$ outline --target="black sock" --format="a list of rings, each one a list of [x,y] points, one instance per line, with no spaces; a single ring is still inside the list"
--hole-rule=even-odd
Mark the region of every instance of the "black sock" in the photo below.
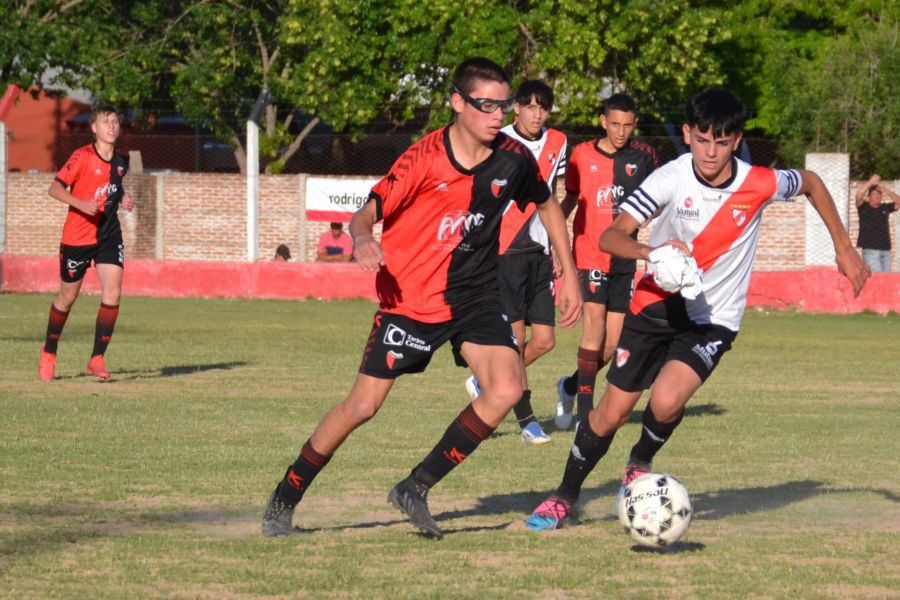
[[[95,329],[95,337],[94,344],[91,356],[104,355],[113,333],[119,309],[119,305],[108,305],[101,302],[97,315]]]
[[[591,429],[589,421],[585,419],[579,423],[574,442],[567,461],[562,482],[557,490],[556,496],[573,503],[578,500],[583,483],[599,461],[607,452],[615,435],[615,431],[607,437],[600,437]]]
[[[420,464],[413,469],[412,475],[415,480],[431,488],[435,485],[477,448],[482,441],[490,436],[494,429],[485,423],[478,417],[470,403],[449,426],[440,440]]]
[[[537,421],[533,413],[533,409],[531,403],[531,390],[524,390],[522,396],[513,409],[519,425],[522,428],[531,423]]]
[[[630,454],[630,462],[650,465],[657,452],[661,449],[683,418],[683,412],[673,421],[669,423],[661,423],[657,421],[649,403],[643,413],[643,424],[639,440],[633,447]]]
[[[294,464],[288,468],[283,479],[278,485],[277,494],[284,502],[292,506],[300,502],[305,492],[316,476],[327,464],[331,457],[321,455],[312,448],[308,439]]]
[[[58,342],[67,319],[69,313],[61,311],[51,303],[44,346],[44,351],[52,354],[56,354],[58,349]]]
[[[579,422],[586,422],[587,416],[593,408],[594,389],[597,373],[600,367],[600,362],[602,359],[602,352],[599,350],[590,350],[580,347],[578,348],[577,403],[577,413],[576,420]]]
[[[569,376],[564,379],[563,386],[564,390],[568,395],[573,396],[577,393],[577,382],[578,370],[576,369],[573,374]]]

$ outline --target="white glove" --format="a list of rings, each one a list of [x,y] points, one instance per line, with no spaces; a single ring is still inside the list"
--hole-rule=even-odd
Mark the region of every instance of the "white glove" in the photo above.
[[[653,267],[653,274],[656,284],[663,290],[673,293],[681,292],[682,296],[688,299],[695,299],[702,290],[701,274],[695,259],[684,255],[682,251],[673,246],[667,244],[650,252],[649,259]]]

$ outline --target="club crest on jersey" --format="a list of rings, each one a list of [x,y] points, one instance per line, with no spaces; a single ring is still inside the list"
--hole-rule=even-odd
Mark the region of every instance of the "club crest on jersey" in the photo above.
[[[117,173],[119,176],[123,176],[124,174],[124,167],[120,166],[117,166]]]
[[[739,228],[744,225],[747,219],[747,209],[732,208],[732,216],[735,223]]]
[[[387,352],[386,359],[386,363],[389,369],[393,369],[396,361],[403,358],[403,354],[391,350]]]
[[[499,198],[502,192],[504,187],[507,185],[508,181],[507,179],[494,179],[491,183],[491,190],[494,196]]]
[[[633,163],[627,163],[625,167],[626,174],[629,176],[633,176],[636,173],[637,169],[637,165]]]
[[[630,352],[628,350],[620,348],[616,348],[616,363],[619,368],[623,367],[627,362],[630,356]]]

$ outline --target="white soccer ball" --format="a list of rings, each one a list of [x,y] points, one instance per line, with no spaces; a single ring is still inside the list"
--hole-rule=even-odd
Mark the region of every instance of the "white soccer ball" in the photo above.
[[[639,544],[654,548],[662,548],[675,542],[687,531],[692,519],[692,504],[686,488],[672,475],[660,473],[649,473],[637,478],[628,484],[619,496],[616,509],[618,517],[626,532]]]

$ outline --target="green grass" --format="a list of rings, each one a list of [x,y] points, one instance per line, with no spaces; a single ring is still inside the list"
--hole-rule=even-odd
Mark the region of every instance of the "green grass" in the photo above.
[[[900,597],[900,483],[896,474],[900,425],[900,317],[865,314],[848,317],[749,312],[732,351],[689,406],[688,417],[656,460],[657,469],[675,473],[691,490],[697,517],[683,540],[664,554],[636,549],[610,514],[625,457],[639,430],[637,411],[586,484],[581,518],[573,527],[542,535],[526,531],[521,521],[559,481],[573,433],[551,430],[556,377],[573,369],[578,331],[560,331],[557,349],[530,370],[535,409],[555,440],[544,447],[524,447],[512,419],[431,493],[431,507],[448,536],[437,542],[422,538],[385,501],[386,492],[420,460],[467,401],[463,387],[466,372],[455,367],[448,349],[441,349],[426,374],[400,378],[379,416],[352,436],[318,478],[298,510],[303,535],[267,540],[257,533],[266,496],[325,411],[346,394],[358,365],[374,308],[371,303],[125,299],[107,359],[114,378],[104,385],[83,374],[92,342],[97,297],[84,297],[76,304],[61,341],[56,381],[47,385],[36,378],[37,355],[51,297],[44,295],[0,295],[0,597],[382,597],[871,598]]]

